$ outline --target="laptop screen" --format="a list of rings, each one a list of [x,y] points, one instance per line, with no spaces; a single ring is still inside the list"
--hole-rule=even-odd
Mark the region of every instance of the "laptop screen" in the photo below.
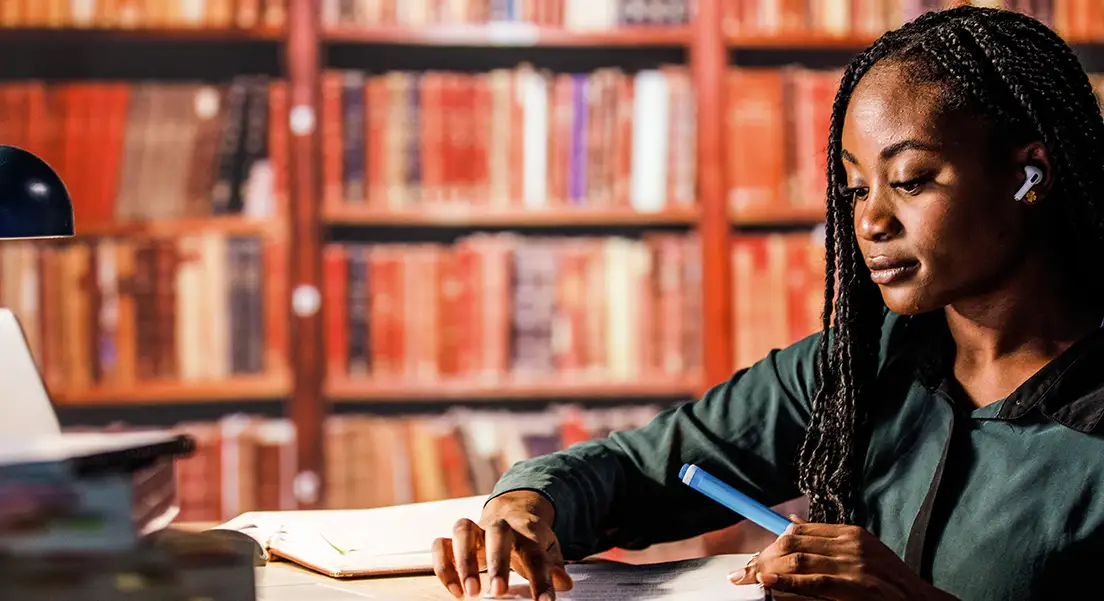
[[[0,308],[0,438],[60,433],[60,425],[50,398],[26,340],[21,324],[11,310]]]

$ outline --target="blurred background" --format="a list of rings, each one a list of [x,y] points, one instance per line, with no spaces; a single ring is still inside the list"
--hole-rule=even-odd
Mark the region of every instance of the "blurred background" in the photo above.
[[[946,2],[918,0],[0,0],[0,143],[25,147],[57,167],[76,201],[77,238],[0,244],[0,303],[17,312],[66,429],[175,428],[197,436],[200,451],[179,466],[182,521],[221,521],[253,509],[370,507],[487,493],[512,462],[648,422],[658,411],[694,398],[766,353],[820,329],[824,272],[821,232],[828,119],[839,76],[848,59],[886,29]],[[1104,3],[1094,0],[1011,0],[984,4],[1031,12],[1071,40],[1090,71],[1100,66]]]

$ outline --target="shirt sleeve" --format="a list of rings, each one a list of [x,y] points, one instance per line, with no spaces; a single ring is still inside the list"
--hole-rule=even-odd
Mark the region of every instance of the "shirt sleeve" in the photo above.
[[[820,334],[815,334],[783,349],[773,351],[751,367],[738,372],[697,400],[662,412],[643,428],[615,433],[603,439],[577,444],[566,450],[517,463],[504,473],[491,497],[510,491],[533,490],[545,495],[555,507],[554,528],[567,559],[578,559],[615,547],[637,549],[661,542],[685,539],[736,523],[741,517],[679,481],[678,474],[682,464],[693,463],[764,504],[774,505],[798,496],[795,460],[809,419],[814,385],[814,365]]]

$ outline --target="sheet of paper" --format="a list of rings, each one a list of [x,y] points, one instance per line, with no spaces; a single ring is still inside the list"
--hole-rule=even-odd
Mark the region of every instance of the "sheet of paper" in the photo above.
[[[561,592],[556,596],[559,601],[762,601],[766,597],[760,585],[734,586],[727,579],[727,574],[745,565],[751,555],[727,555],[716,557],[661,564],[635,566],[622,564],[578,564],[568,566],[568,571],[572,576],[575,584],[573,590]],[[513,572],[510,583],[510,594],[505,598],[518,599],[531,599],[528,581]]]

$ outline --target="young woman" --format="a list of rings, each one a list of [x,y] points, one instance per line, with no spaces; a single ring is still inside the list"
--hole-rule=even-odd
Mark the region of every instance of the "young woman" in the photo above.
[[[810,502],[809,523],[798,523],[731,576],[735,583],[762,583],[776,594],[839,600],[1019,600],[1104,595],[1092,574],[1104,545],[1104,439],[1097,427],[1104,412],[1104,204],[1104,122],[1086,74],[1065,42],[1039,22],[1012,12],[966,7],[927,14],[884,36],[854,59],[843,76],[833,109],[829,146],[825,331],[767,356],[694,402],[663,413],[647,426],[518,464],[502,477],[478,524],[463,520],[435,549],[439,579],[455,594],[478,592],[477,571],[485,565],[495,594],[512,568],[531,579],[535,598],[572,586],[562,564],[614,546],[636,548],[713,531],[737,521],[733,513],[678,482],[679,466],[692,462],[770,506],[804,494]]]

